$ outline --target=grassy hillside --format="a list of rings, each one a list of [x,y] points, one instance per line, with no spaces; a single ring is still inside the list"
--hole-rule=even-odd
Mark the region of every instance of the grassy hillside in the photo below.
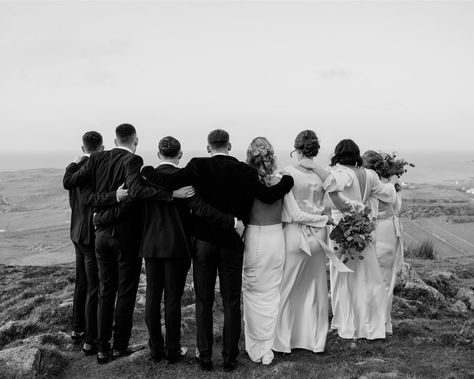
[[[339,339],[333,331],[329,334],[326,354],[314,354],[301,350],[289,355],[277,355],[273,364],[268,367],[252,363],[243,352],[237,372],[230,374],[223,374],[220,355],[222,316],[221,302],[217,304],[215,315],[215,343],[214,360],[216,367],[212,373],[201,372],[193,358],[195,346],[194,297],[191,284],[187,285],[183,307],[183,344],[189,347],[188,357],[182,362],[175,365],[158,364],[148,361],[146,350],[103,366],[97,364],[94,357],[83,357],[79,346],[71,344],[69,338],[74,269],[70,264],[51,267],[16,267],[0,266],[0,336],[0,349],[7,349],[18,346],[35,346],[42,349],[47,365],[41,369],[42,376],[49,377],[83,378],[87,377],[116,378],[145,378],[149,377],[212,378],[228,377],[271,378],[303,377],[326,378],[330,377],[349,378],[359,377],[442,378],[465,378],[474,376],[474,311],[457,311],[453,306],[456,300],[452,298],[461,286],[474,287],[474,259],[448,259],[435,261],[410,260],[412,265],[426,282],[436,287],[447,299],[442,302],[435,302],[421,298],[413,299],[411,294],[401,288],[397,289],[393,312],[394,322],[394,335],[383,341],[350,341]],[[144,323],[144,281],[142,277],[138,296],[132,342],[146,344],[147,332]],[[454,273],[448,280],[440,279],[438,273],[447,271]],[[3,375],[8,378],[8,370],[4,370]],[[188,284],[193,279],[189,275]]]

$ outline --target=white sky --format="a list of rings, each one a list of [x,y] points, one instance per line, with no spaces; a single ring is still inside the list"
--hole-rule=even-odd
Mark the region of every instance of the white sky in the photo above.
[[[277,149],[290,149],[297,132],[308,127],[316,131],[326,149],[330,149],[342,138],[352,137],[364,148],[399,150],[419,148],[474,150],[474,2],[304,2],[119,2],[66,2],[0,2],[0,104],[1,150],[69,150],[79,148],[81,135],[88,130],[97,130],[103,134],[107,147],[111,147],[115,125],[128,121],[138,128],[141,150],[154,150],[160,138],[170,134],[176,136],[187,150],[204,147],[208,131],[217,127],[228,129],[235,149],[245,149],[254,136],[268,136]]]

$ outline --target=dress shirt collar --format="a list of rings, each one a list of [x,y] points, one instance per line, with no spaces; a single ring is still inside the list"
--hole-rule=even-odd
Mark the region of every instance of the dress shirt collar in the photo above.
[[[160,162],[158,166],[165,165],[170,165],[177,168],[178,166],[178,165],[172,162],[167,161],[164,161]]]
[[[114,148],[126,150],[127,151],[133,154],[134,154],[132,150],[131,151],[128,147],[122,146],[117,146]]]
[[[230,156],[228,154],[222,153],[216,153],[212,155],[212,157],[219,156]]]

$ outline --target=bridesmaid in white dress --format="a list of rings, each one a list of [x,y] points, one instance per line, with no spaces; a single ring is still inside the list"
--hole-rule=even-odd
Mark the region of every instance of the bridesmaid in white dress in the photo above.
[[[271,363],[274,357],[272,350],[280,300],[279,290],[282,277],[285,257],[285,243],[281,220],[297,220],[308,225],[317,226],[326,226],[327,216],[315,215],[302,212],[299,208],[291,192],[283,198],[284,199],[271,204],[265,204],[256,199],[251,210],[249,222],[245,234],[245,247],[243,267],[243,295],[245,347],[252,361],[259,362],[266,365]],[[261,181],[269,186],[277,183],[280,179],[273,175],[276,166],[272,145],[263,137],[257,137],[252,142],[247,153],[247,163],[257,169]]]
[[[403,251],[402,226],[398,217],[401,207],[401,193],[397,191],[395,202],[391,203],[379,201],[378,208],[378,214],[376,224],[375,236],[376,244],[376,255],[379,264],[388,298],[387,310],[386,331],[389,335],[393,333],[393,328],[391,320],[391,315],[393,296],[393,292],[397,273],[403,263]],[[374,170],[379,176],[382,183],[389,183],[391,178],[384,178],[377,169],[383,161],[383,157],[380,153],[373,151],[368,151],[363,154],[364,167]]]
[[[330,264],[331,286],[331,299],[333,315],[331,327],[337,330],[339,337],[347,339],[385,339],[385,328],[388,298],[375,252],[375,240],[362,252],[364,259],[349,260],[346,265],[354,271],[352,273],[338,272],[332,263]],[[323,187],[329,194],[334,206],[332,215],[336,224],[345,214],[363,210],[365,206],[369,206],[371,211],[370,217],[376,217],[378,212],[378,199],[392,204],[396,198],[395,187],[391,184],[382,184],[375,172],[361,167],[363,162],[361,157],[359,147],[351,140],[347,139],[342,141],[336,146],[334,155],[331,159],[332,172],[324,182]]]
[[[324,248],[328,249],[326,245],[327,241],[327,233],[326,222],[314,226],[303,225],[300,220],[290,217],[284,217],[285,248],[285,263],[282,282],[280,288],[280,308],[274,345],[274,350],[279,352],[290,353],[292,349],[299,348],[309,350],[315,353],[324,352],[328,329],[328,295],[326,265],[327,260]],[[297,135],[294,146],[298,157],[299,164],[285,168],[285,173],[293,176],[295,184],[292,192],[300,208],[308,212],[318,213],[323,217],[325,192],[322,186],[323,182],[311,169],[302,168],[301,164],[305,161],[311,162],[317,155],[319,151],[319,142],[315,132],[306,130]]]

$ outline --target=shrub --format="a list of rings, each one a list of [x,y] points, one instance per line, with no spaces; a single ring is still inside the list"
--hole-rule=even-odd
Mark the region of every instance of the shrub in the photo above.
[[[428,260],[433,260],[437,258],[436,253],[434,249],[434,244],[432,240],[429,239],[424,241],[417,245],[408,245],[405,249],[405,257],[408,258]]]

